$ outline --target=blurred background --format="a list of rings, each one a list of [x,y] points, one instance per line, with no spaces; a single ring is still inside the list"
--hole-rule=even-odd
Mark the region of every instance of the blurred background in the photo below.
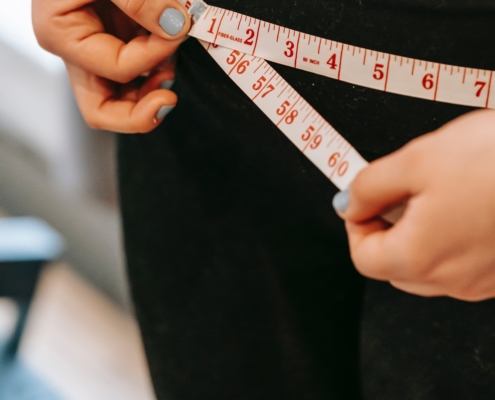
[[[48,399],[145,399],[153,399],[138,330],[132,314],[122,252],[119,215],[117,207],[114,134],[90,130],[84,122],[73,99],[63,62],[39,48],[32,29],[30,0],[0,1],[0,240],[0,295],[0,400]],[[25,224],[17,228],[18,240],[12,244],[12,225],[1,223],[25,216],[34,217],[46,225]],[[41,238],[58,237],[58,245],[42,256],[28,256],[33,246],[39,250]],[[9,347],[23,312],[22,304],[28,304],[25,328],[21,332],[19,349]],[[28,273],[35,283],[33,296],[15,292],[19,280],[26,282]],[[15,258],[11,254],[12,247],[16,247]],[[25,242],[27,237],[39,238]]]

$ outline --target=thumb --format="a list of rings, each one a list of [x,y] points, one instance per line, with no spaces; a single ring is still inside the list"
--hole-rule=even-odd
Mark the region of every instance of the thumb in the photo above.
[[[187,34],[191,25],[191,19],[186,8],[177,0],[112,0],[113,3],[132,19],[149,31],[165,39],[179,39]]]
[[[416,191],[413,185],[411,170],[406,151],[402,150],[380,159],[372,163],[358,174],[348,190],[339,193],[335,196],[333,204],[340,216],[350,222],[359,223],[370,220],[386,213],[413,195]]]

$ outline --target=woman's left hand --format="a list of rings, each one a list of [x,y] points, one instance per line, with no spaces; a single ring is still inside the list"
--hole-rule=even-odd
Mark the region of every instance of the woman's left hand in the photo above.
[[[125,133],[148,132],[155,129],[177,102],[177,95],[168,89],[174,77],[174,65],[166,61],[176,50],[186,36],[191,24],[191,19],[186,9],[176,0],[32,0],[33,27],[39,43],[44,49],[61,57],[65,63],[76,99],[85,120],[93,128]]]
[[[359,174],[349,189],[349,202],[345,200],[346,192],[339,194],[335,202],[346,222],[353,261],[361,274],[374,279],[388,281],[397,288],[410,293],[425,296],[447,296],[468,301],[479,301],[495,297],[495,111],[484,111],[472,112],[451,122],[434,132],[416,139],[398,151],[374,162]],[[378,217],[392,206],[403,201],[407,201],[406,211],[398,222],[391,226]]]

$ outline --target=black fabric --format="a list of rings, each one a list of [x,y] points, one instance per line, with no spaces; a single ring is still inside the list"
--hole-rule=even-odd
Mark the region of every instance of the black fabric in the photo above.
[[[381,282],[365,282],[352,268],[343,227],[330,206],[336,189],[260,112],[229,79],[193,38],[180,46],[175,90],[180,102],[161,126],[148,136],[120,136],[120,187],[127,259],[135,303],[158,399],[360,399],[372,400],[423,399],[487,399],[495,396],[495,344],[494,301],[468,305],[449,299],[423,299],[402,293]],[[450,9],[444,0],[433,0],[428,8],[423,1],[399,0],[388,4],[378,0],[277,0],[216,0],[209,3],[320,36],[363,47],[421,59],[495,70],[495,55],[489,48],[495,38],[494,21],[485,1],[462,3],[465,12],[458,12],[459,0]],[[273,66],[370,161],[396,149],[413,138],[434,129],[471,109],[374,91],[277,65]]]
[[[404,399],[419,400],[427,399],[492,400],[495,395],[495,324],[493,318],[495,306],[494,301],[487,301],[480,303],[468,303],[445,298],[426,299],[401,293],[384,283],[370,282],[365,299],[362,326],[362,374],[366,399]]]
[[[423,13],[428,12],[439,12],[445,15],[459,12],[473,14],[476,18],[481,12],[486,13],[495,13],[495,3],[491,0],[397,0],[364,0],[366,5],[378,6],[382,6],[385,8],[406,8],[410,11],[416,9]]]

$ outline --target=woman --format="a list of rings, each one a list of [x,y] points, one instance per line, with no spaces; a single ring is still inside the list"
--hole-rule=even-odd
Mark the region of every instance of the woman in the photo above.
[[[127,82],[154,68],[173,51],[190,27],[182,6],[172,0],[129,2],[74,2],[57,11],[54,0],[34,0],[35,27],[42,45],[65,58],[76,95],[87,120],[97,127],[126,132],[152,132],[148,135],[121,136],[119,146],[121,200],[129,275],[153,379],[158,399],[452,399],[491,399],[495,393],[494,300],[466,303],[495,297],[495,234],[493,168],[487,167],[495,155],[495,113],[488,111],[454,119],[472,110],[466,107],[437,103],[370,90],[281,66],[273,67],[370,161],[377,159],[351,186],[350,197],[340,194],[335,204],[345,220],[354,263],[367,280],[354,271],[343,224],[329,205],[337,190],[248,100],[193,38],[179,47],[173,88],[180,102],[157,127],[174,98],[172,92],[158,89],[161,81],[171,78],[170,69],[151,74],[140,90],[137,81],[120,86],[105,80]],[[485,48],[495,34],[492,28],[495,6],[483,0],[445,2],[441,0],[356,0],[266,1],[213,0],[208,3],[311,34],[383,52],[457,65],[495,70],[495,56]],[[105,31],[128,41],[140,32],[133,20],[153,34],[119,46],[120,64],[101,50],[110,36],[97,35]],[[387,206],[408,197],[409,206],[400,223],[390,229],[377,217]],[[84,48],[93,58],[78,56],[66,48]],[[99,26],[83,35],[76,28],[92,23]],[[64,32],[79,32],[71,45],[64,38]],[[411,140],[439,128],[440,130],[396,151]],[[131,51],[146,42],[139,58]],[[85,47],[87,36],[95,40]]]

